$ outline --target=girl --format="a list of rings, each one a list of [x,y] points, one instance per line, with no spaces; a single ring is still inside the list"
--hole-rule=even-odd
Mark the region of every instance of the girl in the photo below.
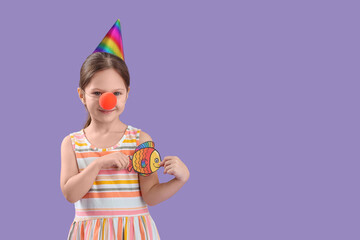
[[[71,133],[63,139],[61,146],[61,189],[66,199],[75,205],[75,217],[68,234],[68,239],[160,239],[156,225],[149,213],[147,205],[153,206],[167,199],[176,193],[189,179],[189,171],[185,164],[176,156],[165,156],[160,165],[164,167],[164,173],[172,174],[175,178],[165,183],[159,183],[157,171],[148,176],[142,176],[132,170],[130,173],[127,169],[129,162],[129,155],[133,155],[138,144],[153,140],[146,132],[120,121],[119,116],[124,110],[130,88],[130,79],[127,67],[123,59],[106,52],[95,52],[86,59],[81,68],[78,94],[88,113],[88,119],[84,127],[80,131]],[[103,109],[99,103],[99,97],[106,92],[112,92],[117,98],[116,106],[110,110]]]

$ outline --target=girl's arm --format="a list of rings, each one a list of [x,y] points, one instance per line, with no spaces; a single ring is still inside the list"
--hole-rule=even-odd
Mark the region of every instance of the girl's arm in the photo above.
[[[79,173],[78,168],[76,163],[76,159],[74,151],[73,152],[70,136],[68,135],[63,141],[61,147],[61,178],[60,182],[62,191],[65,197],[69,202],[74,203],[79,200],[89,191],[93,184],[101,168],[100,161],[95,160],[87,166],[84,170]]]
[[[146,193],[146,201],[144,195],[143,196],[144,200],[148,205],[153,206],[158,204],[159,203],[168,199],[176,193],[186,182],[187,181],[182,181],[175,178],[165,183],[159,183],[155,184],[152,186],[150,188]],[[140,175],[139,178],[147,178],[145,177]],[[149,177],[152,175],[156,174],[157,176],[157,173],[152,173]]]
[[[173,160],[180,162],[180,165],[185,167],[186,169],[181,175],[186,177],[182,180],[175,178],[165,183],[159,183],[158,175],[156,171],[148,176],[143,176],[139,175],[139,179],[140,183],[141,193],[144,200],[148,205],[152,206],[156,205],[161,202],[166,200],[172,196],[185,184],[189,177],[189,173],[186,167],[178,158],[174,156],[175,157],[165,157],[163,160],[162,165],[164,165],[165,160],[171,162],[168,160],[175,161]],[[152,141],[152,138],[146,133],[142,131],[139,137],[139,144],[148,141]]]

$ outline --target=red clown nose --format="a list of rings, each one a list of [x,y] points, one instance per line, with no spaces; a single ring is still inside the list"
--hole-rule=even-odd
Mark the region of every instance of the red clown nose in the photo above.
[[[99,103],[102,108],[106,110],[110,110],[114,108],[115,107],[117,102],[117,98],[114,94],[110,92],[105,92],[107,93],[102,94],[99,99]]]

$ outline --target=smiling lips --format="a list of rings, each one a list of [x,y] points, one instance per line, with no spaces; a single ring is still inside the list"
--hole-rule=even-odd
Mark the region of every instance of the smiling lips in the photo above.
[[[99,111],[101,111],[103,113],[110,113],[114,111],[115,110],[103,110],[99,109]]]

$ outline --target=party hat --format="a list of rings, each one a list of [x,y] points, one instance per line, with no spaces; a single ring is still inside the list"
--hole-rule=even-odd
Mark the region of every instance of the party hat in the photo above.
[[[123,43],[122,41],[121,30],[120,21],[118,18],[117,20],[97,47],[93,53],[98,52],[106,52],[114,55],[120,57],[123,61],[124,59]]]

